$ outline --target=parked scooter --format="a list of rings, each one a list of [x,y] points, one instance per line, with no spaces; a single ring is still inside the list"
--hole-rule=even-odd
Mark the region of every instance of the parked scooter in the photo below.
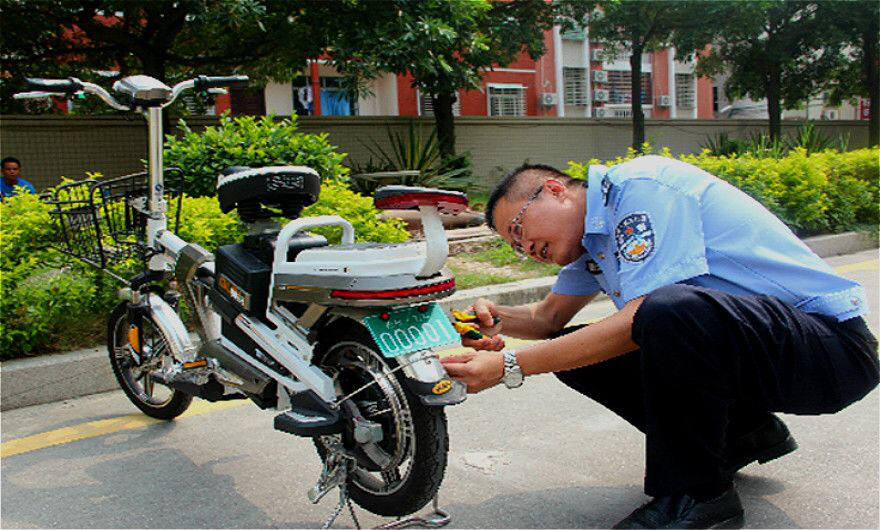
[[[142,112],[149,126],[149,172],[102,181],[83,181],[57,187],[51,202],[65,252],[110,273],[127,284],[108,322],[108,351],[113,370],[126,396],[148,416],[170,420],[184,412],[194,396],[211,401],[249,399],[262,409],[275,409],[274,429],[312,439],[325,467],[308,497],[315,503],[337,486],[355,502],[376,515],[401,516],[415,512],[436,496],[447,463],[448,437],[444,407],[465,400],[465,386],[449,378],[433,350],[460,338],[435,301],[455,292],[455,279],[445,267],[448,245],[439,213],[458,213],[468,205],[464,194],[435,189],[387,186],[375,193],[376,207],[420,209],[426,240],[399,244],[356,243],[353,225],[337,215],[298,219],[303,208],[319,199],[321,176],[309,167],[287,166],[230,169],[218,177],[217,196],[223,212],[236,211],[249,230],[243,242],[209,250],[180,239],[168,226],[169,200],[181,200],[166,183],[162,155],[162,110],[186,90],[209,91],[247,84],[247,77],[197,77],[170,87],[148,76],[131,76],[114,83],[115,97],[99,86],[76,79],[28,79],[29,91],[16,98],[94,94],[115,109]],[[123,279],[109,271],[110,264],[133,257],[143,260],[145,272]],[[306,230],[321,226],[342,227],[342,244],[334,245]],[[181,297],[193,318],[198,338],[191,337],[179,314]],[[291,220],[282,227],[274,219],[280,215]]]

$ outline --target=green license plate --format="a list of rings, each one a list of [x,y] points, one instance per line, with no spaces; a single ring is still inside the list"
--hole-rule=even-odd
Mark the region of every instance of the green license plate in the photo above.
[[[372,315],[366,317],[362,320],[369,330],[384,356],[393,357],[460,341],[459,335],[452,326],[448,318],[437,304],[432,303],[420,307],[409,307]]]

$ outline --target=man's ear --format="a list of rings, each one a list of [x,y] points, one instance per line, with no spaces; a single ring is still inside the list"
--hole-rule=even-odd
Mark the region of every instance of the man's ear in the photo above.
[[[551,178],[545,181],[544,185],[544,189],[549,192],[555,196],[558,196],[568,190],[564,183],[556,179]]]

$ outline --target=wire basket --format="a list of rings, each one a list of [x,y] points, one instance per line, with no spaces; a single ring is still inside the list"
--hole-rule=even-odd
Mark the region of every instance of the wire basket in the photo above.
[[[49,212],[56,224],[60,243],[59,250],[105,271],[112,265],[135,258],[145,262],[157,252],[146,244],[147,216],[146,212],[149,184],[149,174],[142,172],[102,181],[87,180],[66,184],[58,187],[48,202],[55,207]],[[175,170],[166,170],[166,181],[175,184],[165,187],[165,197],[175,218],[174,231],[179,228],[182,193],[180,173]]]

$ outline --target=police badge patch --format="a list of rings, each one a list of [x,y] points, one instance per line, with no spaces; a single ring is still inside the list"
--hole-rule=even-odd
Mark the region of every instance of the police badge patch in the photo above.
[[[655,237],[649,216],[643,212],[628,214],[618,224],[615,230],[615,239],[622,259],[632,263],[642,262],[651,254],[655,245]]]

